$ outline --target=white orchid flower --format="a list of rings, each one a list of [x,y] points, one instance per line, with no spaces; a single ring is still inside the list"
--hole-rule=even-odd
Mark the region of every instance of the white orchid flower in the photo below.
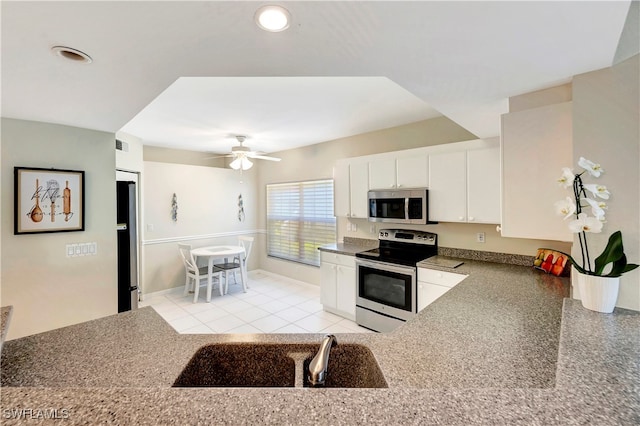
[[[601,173],[605,172],[604,171],[600,165],[601,164],[594,163],[589,160],[585,159],[584,157],[580,157],[578,164],[578,165],[584,169],[591,175],[595,177],[599,177]]]
[[[578,215],[578,219],[574,220],[569,223],[569,228],[573,233],[586,232],[596,233],[600,233],[603,227],[603,222],[599,220],[595,217],[590,217],[585,213],[581,213]]]
[[[585,183],[584,188],[590,192],[595,196],[599,197],[603,199],[609,199],[610,192],[607,190],[606,186],[602,185],[592,184],[586,184]]]
[[[574,214],[576,210],[576,205],[570,197],[566,197],[566,200],[557,201],[554,205],[556,209],[556,213],[559,215],[563,215],[565,220]]]
[[[575,176],[573,172],[570,168],[566,167],[562,168],[562,175],[558,180],[559,184],[565,188],[568,188],[572,186],[575,178]]]
[[[606,204],[602,202],[603,203],[588,198],[584,198],[584,202],[585,201],[591,206],[591,210],[592,214],[602,222],[604,221],[605,212],[603,206],[606,208]]]

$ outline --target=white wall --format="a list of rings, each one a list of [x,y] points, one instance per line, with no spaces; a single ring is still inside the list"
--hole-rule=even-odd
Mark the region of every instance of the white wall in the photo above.
[[[14,311],[8,333],[8,340],[69,325],[117,313],[117,274],[115,216],[115,165],[114,134],[59,125],[2,118],[1,241],[2,246],[1,305],[14,305]],[[44,234],[13,235],[14,205],[13,170],[15,166],[85,170],[85,231]],[[66,243],[97,242],[96,256],[66,257]]]
[[[121,150],[115,150],[115,142],[114,144],[116,167],[119,170],[134,172],[143,172],[143,143],[141,139],[123,132],[116,132],[116,138],[126,144],[125,149]]]
[[[232,169],[145,161],[144,165],[143,182],[144,191],[143,244],[144,266],[142,292],[146,294],[184,285],[184,268],[179,257],[177,247],[178,242],[190,243],[195,248],[209,245],[237,243],[237,235],[250,235],[258,238],[254,244],[255,252],[259,252],[262,238],[257,228],[258,204],[254,169],[241,173]],[[178,203],[178,220],[174,223],[171,218],[171,199],[175,192]],[[245,215],[244,221],[238,221],[238,197],[242,193]],[[257,263],[253,255],[249,258],[248,269],[256,268]]]
[[[588,241],[591,257],[594,258],[602,252],[611,233],[621,229],[626,254],[629,262],[640,264],[640,130],[639,122],[640,112],[639,102],[640,96],[639,80],[640,72],[640,55],[636,55],[612,67],[576,76],[573,81],[574,165],[581,155],[602,165],[606,172],[598,179],[589,182],[606,185],[612,195],[608,202],[607,221],[601,234],[588,234]],[[617,306],[640,310],[640,268],[622,276]],[[574,242],[574,255],[580,256],[577,238]]]

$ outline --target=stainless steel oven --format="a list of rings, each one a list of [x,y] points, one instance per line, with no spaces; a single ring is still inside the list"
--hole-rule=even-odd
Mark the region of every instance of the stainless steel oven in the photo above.
[[[356,259],[357,292],[356,311],[356,317],[360,319],[364,326],[379,331],[390,331],[394,329],[405,321],[412,318],[416,312],[416,267],[404,266],[369,260]]]
[[[381,332],[391,331],[417,314],[417,262],[437,254],[437,238],[436,234],[419,231],[391,229],[379,230],[379,248],[356,254],[356,278],[357,282],[356,321],[359,325]]]

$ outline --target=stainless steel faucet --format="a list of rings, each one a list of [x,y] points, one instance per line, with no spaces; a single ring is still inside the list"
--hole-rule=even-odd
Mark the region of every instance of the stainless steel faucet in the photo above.
[[[334,335],[329,334],[324,337],[318,352],[312,360],[309,365],[308,379],[311,386],[324,386],[328,371],[328,364],[330,351],[333,346],[337,345],[337,341]]]

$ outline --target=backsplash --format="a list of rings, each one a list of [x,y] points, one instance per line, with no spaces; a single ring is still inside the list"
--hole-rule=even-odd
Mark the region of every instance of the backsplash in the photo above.
[[[481,251],[453,248],[438,247],[438,254],[442,256],[452,257],[456,258],[500,263],[511,264],[523,266],[533,266],[534,256],[512,254]]]
[[[444,247],[438,247],[438,255],[456,258],[474,260],[517,265],[524,266],[533,266],[534,256],[503,253]],[[352,245],[365,248],[374,248],[378,247],[378,240],[350,237],[345,236],[343,240],[344,244]]]
[[[364,248],[377,248],[379,243],[378,240],[358,238],[354,237],[349,237],[345,236],[343,239],[344,244],[346,244],[363,247]]]

